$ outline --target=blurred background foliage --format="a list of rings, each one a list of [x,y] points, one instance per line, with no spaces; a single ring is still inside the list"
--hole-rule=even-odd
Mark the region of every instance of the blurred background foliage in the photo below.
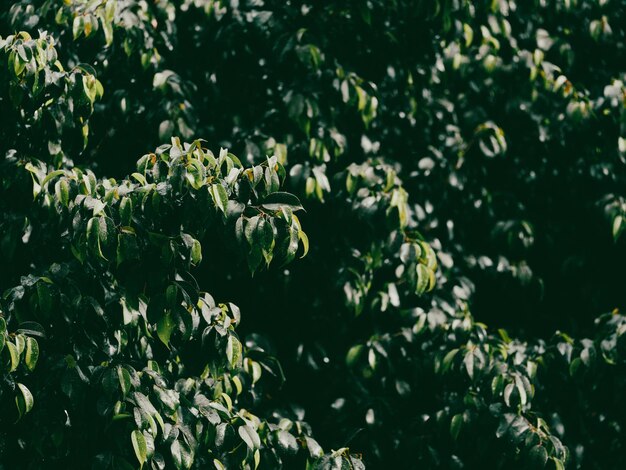
[[[240,306],[244,320],[237,330],[249,362],[238,363],[218,340],[214,349],[224,362],[211,377],[241,373],[239,394],[228,389],[236,408],[251,408],[265,424],[224,415],[230,425],[258,429],[264,442],[248,444],[249,453],[216,452],[214,440],[198,440],[189,467],[207,465],[207,454],[228,466],[257,465],[255,448],[264,467],[316,465],[338,468],[363,465],[375,468],[623,468],[626,408],[623,403],[626,318],[617,310],[626,303],[622,272],[626,251],[621,234],[626,226],[626,75],[626,3],[618,0],[437,0],[350,0],[315,2],[256,0],[23,0],[0,6],[0,140],[3,144],[0,231],[2,308],[6,324],[2,391],[22,416],[30,389],[36,405],[20,423],[3,428],[0,440],[6,451],[37,468],[48,461],[29,451],[46,448],[34,438],[30,418],[44,430],[49,417],[36,409],[56,403],[36,376],[55,369],[48,354],[68,355],[68,335],[48,317],[38,323],[46,333],[37,367],[15,365],[9,349],[27,354],[19,336],[24,289],[38,290],[27,308],[39,313],[46,295],[38,276],[64,259],[81,293],[93,288],[82,271],[104,278],[94,296],[105,310],[139,296],[162,315],[105,327],[107,334],[148,334],[184,328],[180,341],[192,341],[198,325],[163,328],[174,313],[160,307],[170,282],[185,282],[191,309],[205,291]],[[54,458],[113,466],[118,455],[131,465],[144,464],[130,429],[120,442],[77,450],[81,437],[70,433]],[[202,373],[190,346],[186,357],[161,351],[172,381]],[[166,461],[185,468],[163,430],[149,435],[167,448]],[[141,371],[153,355],[140,347],[122,357]],[[138,246],[125,244],[129,219],[146,231]],[[323,457],[309,445],[310,431],[324,448],[340,450]],[[179,237],[168,252],[150,232]],[[107,412],[90,426],[107,436]],[[297,454],[281,431],[292,431],[302,449]],[[85,353],[84,368],[96,367],[104,358]],[[160,460],[148,452],[143,460],[158,469]],[[95,399],[76,408],[95,413]],[[175,192],[179,177],[190,192]],[[118,364],[120,351],[110,352],[110,364]],[[80,198],[81,194],[103,202],[106,208]],[[118,235],[116,246],[102,232]]]

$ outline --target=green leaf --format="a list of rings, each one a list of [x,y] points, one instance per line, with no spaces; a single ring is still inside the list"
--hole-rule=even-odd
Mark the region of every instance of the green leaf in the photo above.
[[[41,184],[42,187],[48,182],[54,178],[63,174],[64,174],[64,170],[55,170],[46,175]]]
[[[260,448],[260,439],[258,434],[256,430],[249,425],[243,425],[238,428],[239,435],[249,448],[253,450],[259,448]]]
[[[287,157],[288,153],[286,145],[281,143],[277,143],[274,148],[274,154],[277,158],[278,162],[284,166],[287,162]]]
[[[582,362],[580,358],[574,358],[570,364],[569,370],[571,377],[575,376],[576,373],[580,366],[581,366]]]
[[[17,49],[18,54],[21,59],[26,63],[27,63],[31,60],[26,52],[26,49],[23,44],[20,44]]]
[[[120,220],[120,224],[123,226],[130,226],[132,218],[133,212],[133,207],[132,200],[128,197],[123,197],[120,202],[119,208]]]
[[[136,402],[139,407],[149,415],[154,415],[158,413],[156,409],[145,395],[139,392],[135,392],[133,395]]]
[[[145,438],[142,432],[138,430],[134,430],[131,434],[131,439],[135,455],[140,464],[141,469],[147,460],[147,447]]]
[[[90,103],[94,103],[97,97],[97,93],[96,80],[94,76],[90,75],[82,75],[82,81],[84,93]]]
[[[461,430],[464,419],[462,414],[457,414],[451,419],[450,431],[452,438],[456,441]]]
[[[17,350],[18,356],[22,357],[21,356],[25,349],[26,345],[26,338],[23,334],[19,334],[15,336],[15,345]]]
[[[117,372],[119,381],[122,393],[125,397],[130,391],[132,387],[132,383],[130,374],[128,370],[121,366],[117,366]]]
[[[180,398],[179,393],[173,390],[164,389],[155,385],[153,388],[157,395],[161,403],[168,409],[173,412],[177,409],[180,403]]]
[[[465,46],[468,47],[470,46],[473,40],[473,31],[470,25],[466,24],[463,24],[463,33],[465,41]]]
[[[253,246],[251,250],[248,254],[247,260],[249,269],[252,274],[255,272],[260,265],[263,258],[263,254],[261,249],[257,246]]]
[[[157,334],[159,338],[165,345],[165,346],[169,347],[169,342],[173,331],[176,326],[176,323],[172,317],[171,313],[167,311],[167,313],[163,315],[157,324]]]
[[[235,234],[237,241],[240,245],[243,245],[245,240],[244,226],[246,221],[246,217],[240,216],[237,220],[235,224]]]
[[[417,278],[416,288],[415,291],[417,295],[421,295],[427,291],[430,281],[430,276],[429,269],[421,263],[418,263],[416,268]]]
[[[116,255],[116,260],[118,266],[126,261],[135,260],[139,258],[139,248],[137,242],[137,238],[134,234],[123,232],[118,235],[118,239]]]
[[[204,184],[205,179],[206,175],[206,169],[197,159],[193,159],[189,161],[189,165],[187,168],[187,178],[192,187],[197,190],[201,188]]]
[[[229,412],[232,411],[232,405],[233,407],[232,400],[229,395],[225,393],[221,393],[220,396],[224,401],[226,404],[227,409]]]
[[[294,436],[288,432],[283,430],[279,430],[277,435],[278,441],[279,446],[283,452],[293,455],[297,453],[298,449],[298,445],[296,440]]]
[[[374,349],[373,348],[368,350],[368,363],[371,369],[374,370],[376,369],[377,361],[377,357]]]
[[[543,468],[547,462],[548,458],[548,454],[546,448],[540,445],[535,445],[530,449],[529,454],[529,458],[533,465],[533,468]]]
[[[45,332],[43,328],[39,323],[31,321],[21,322],[16,332],[19,333],[30,336],[36,336],[42,338],[46,338]]]
[[[72,29],[73,39],[76,40],[80,35],[83,31],[84,27],[83,17],[82,15],[78,15],[74,17]]]
[[[267,221],[263,218],[261,218],[257,226],[257,234],[255,234],[255,239],[259,240],[264,251],[265,250],[270,250],[274,241],[274,232],[271,223]]]
[[[446,353],[442,361],[441,373],[445,373],[449,370],[453,360],[459,351],[459,348],[455,348]]]
[[[511,407],[511,397],[513,394],[516,388],[515,389],[515,384],[511,383],[510,383],[505,387],[504,392],[504,400],[507,406]]]
[[[170,448],[175,467],[179,470],[183,470],[190,469],[193,464],[194,458],[193,454],[187,444],[179,440],[175,440],[172,444]]]
[[[65,207],[67,207],[69,203],[69,185],[66,179],[60,179],[55,185],[55,195],[58,202]]]
[[[255,247],[257,243],[256,238],[257,227],[261,219],[261,216],[256,216],[249,219],[248,220],[244,230],[246,239],[251,247]]]
[[[27,63],[23,61],[19,56],[20,55],[14,55],[14,64],[13,62],[15,75],[19,77],[24,70]]]
[[[346,364],[350,367],[354,366],[359,357],[364,346],[360,344],[358,345],[352,346],[349,350],[346,356]]]
[[[254,454],[255,470],[257,469],[260,463],[261,459],[260,451],[261,450],[257,449]]]
[[[310,456],[313,458],[318,458],[322,456],[323,454],[323,450],[316,440],[307,436],[305,436],[306,447],[308,448]]]
[[[526,390],[522,381],[518,374],[515,377],[515,381],[516,387],[519,395],[520,401],[520,403],[523,407],[527,402],[527,395]]]
[[[298,234],[299,238],[302,242],[304,250],[303,254],[302,254],[301,258],[303,258],[308,254],[309,250],[309,241],[308,237],[304,231],[300,230],[299,229]]]
[[[500,394],[502,390],[502,388],[504,384],[504,376],[497,374],[492,380],[491,387],[492,393],[494,397]]]
[[[34,400],[32,395],[29,389],[25,385],[18,383],[17,385],[20,393],[16,397],[16,403],[18,410],[19,415],[18,420],[22,418],[26,414],[32,410],[34,404]]]
[[[262,374],[262,369],[259,363],[255,362],[256,361],[251,361],[251,372],[253,384],[257,382],[260,378]]]
[[[53,302],[53,298],[49,286],[44,282],[38,282],[36,287],[39,307],[42,313],[43,313],[47,316],[51,314],[52,310]]]
[[[508,344],[512,341],[507,332],[505,329],[500,328],[500,329],[497,330],[499,335],[506,344]]]
[[[466,368],[466,370],[470,379],[473,379],[474,375],[474,353],[473,349],[469,349],[467,353],[465,354],[464,359],[463,361]]]
[[[199,241],[195,239],[193,239],[191,250],[191,263],[194,265],[199,265],[202,260],[202,252],[201,245]]]
[[[39,346],[37,341],[33,338],[27,337],[26,341],[25,356],[25,363],[27,367],[30,371],[34,370],[38,360],[39,356]]]
[[[6,344],[10,357],[10,365],[9,372],[12,372],[16,370],[19,365],[20,353],[19,355],[17,347],[12,343],[12,342],[8,341]]]
[[[238,363],[241,356],[242,347],[240,341],[232,334],[228,336],[226,348],[226,355],[231,368],[235,368]]]
[[[623,222],[624,220],[622,215],[618,215],[614,218],[613,223],[612,232],[614,240],[617,241],[619,237],[621,234],[623,227]]]
[[[226,191],[224,187],[220,184],[214,184],[209,187],[209,191],[216,206],[225,214],[228,202],[228,196]]]
[[[286,263],[291,262],[294,258],[299,246],[299,229],[294,227],[295,224],[291,224],[293,225],[289,229],[289,237],[287,241],[287,246],[285,259]]]
[[[106,224],[102,217],[92,217],[87,224],[87,241],[91,250],[99,257],[106,260],[103,254],[101,247],[101,240],[106,237]]]
[[[281,207],[286,206],[290,207],[294,211],[303,209],[302,205],[298,198],[294,195],[290,193],[284,192],[275,192],[268,195],[263,201],[261,205],[265,209],[273,211],[277,211],[281,209]]]

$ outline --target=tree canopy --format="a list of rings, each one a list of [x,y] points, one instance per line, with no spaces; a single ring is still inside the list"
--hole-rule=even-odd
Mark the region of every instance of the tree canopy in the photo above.
[[[561,468],[622,468],[626,463],[626,327],[624,283],[626,208],[626,4],[618,0],[325,0],[19,0],[0,4],[0,468],[161,469]]]

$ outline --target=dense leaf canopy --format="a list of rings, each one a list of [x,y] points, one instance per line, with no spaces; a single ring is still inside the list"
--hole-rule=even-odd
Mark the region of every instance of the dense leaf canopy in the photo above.
[[[27,468],[250,468],[623,468],[626,464],[626,328],[624,279],[626,211],[626,4],[619,0],[438,0],[431,2],[412,0],[19,0],[0,4],[0,469]]]

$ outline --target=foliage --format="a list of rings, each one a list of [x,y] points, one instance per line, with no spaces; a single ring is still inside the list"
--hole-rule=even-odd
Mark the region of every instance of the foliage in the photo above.
[[[0,138],[4,142],[0,178],[0,336],[0,450],[6,468],[75,465],[98,468],[279,468],[361,468],[364,463],[374,468],[619,468],[624,465],[624,317],[616,309],[626,301],[618,273],[624,262],[626,118],[624,3],[601,0],[515,1],[441,0],[437,2],[364,0],[309,2],[189,0],[21,0],[0,6]]]

